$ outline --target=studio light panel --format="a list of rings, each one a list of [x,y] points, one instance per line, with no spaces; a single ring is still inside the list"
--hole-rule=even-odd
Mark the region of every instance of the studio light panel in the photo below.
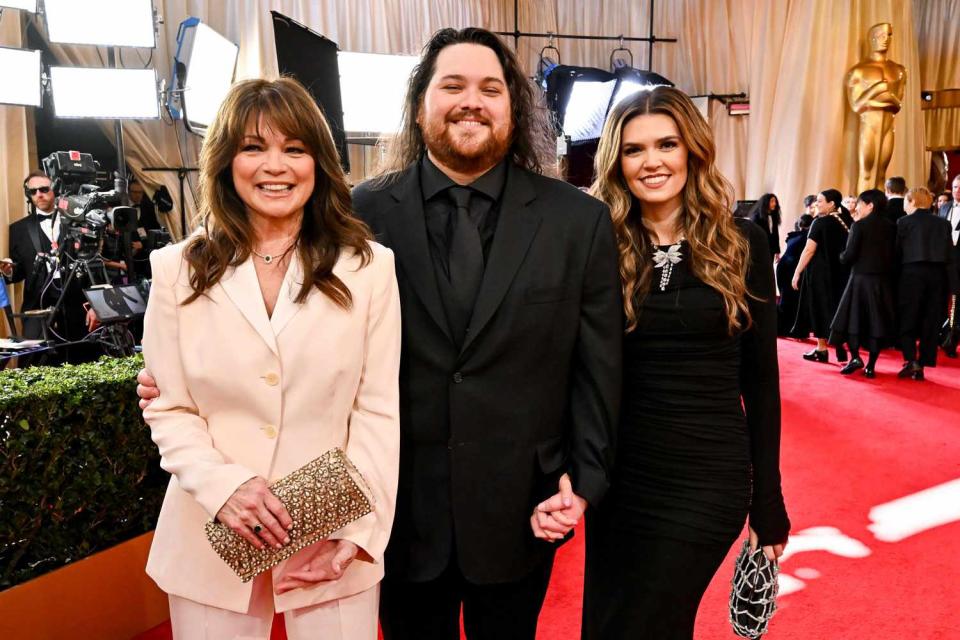
[[[119,69],[51,67],[50,72],[54,108],[56,117],[79,118],[134,119],[159,119],[159,110],[156,72],[152,69]]]
[[[608,108],[617,85],[616,79],[604,82],[580,81],[575,82],[566,108],[563,125],[563,132],[574,142],[595,139],[599,138],[606,118]]]
[[[2,0],[0,3],[0,9],[6,8],[24,10],[29,12],[36,13],[37,9],[37,0]]]
[[[399,130],[407,84],[412,70],[419,60],[418,56],[409,56],[340,52],[337,58],[339,69],[345,131],[359,133],[393,133]]]
[[[5,104],[31,106],[41,106],[41,51],[26,50],[0,47],[0,67],[3,71],[3,80],[0,84],[0,104]]]
[[[60,43],[106,46],[123,46],[152,48],[156,46],[152,0],[43,0],[49,42]]]
[[[183,53],[186,66],[186,74],[184,81],[183,103],[185,111],[186,123],[191,130],[204,130],[211,124],[232,84],[239,47],[200,21],[187,32],[185,44],[188,48]]]

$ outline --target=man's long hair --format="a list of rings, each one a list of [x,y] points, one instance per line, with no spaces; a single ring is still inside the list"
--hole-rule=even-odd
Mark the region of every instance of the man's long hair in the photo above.
[[[457,44],[474,44],[487,47],[495,53],[503,70],[511,101],[511,108],[514,127],[510,146],[507,155],[511,162],[537,173],[554,173],[552,159],[555,155],[555,142],[549,113],[531,82],[524,74],[515,55],[496,34],[484,29],[472,27],[460,30],[445,28],[435,33],[423,49],[420,61],[411,74],[403,107],[401,127],[396,136],[386,140],[386,153],[377,171],[377,182],[383,184],[389,183],[401,171],[418,161],[425,151],[425,142],[417,121],[426,90],[435,71],[437,58],[445,47]]]

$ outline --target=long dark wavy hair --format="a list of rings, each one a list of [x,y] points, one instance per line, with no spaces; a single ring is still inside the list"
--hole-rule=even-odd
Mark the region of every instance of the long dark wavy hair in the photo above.
[[[762,218],[771,217],[774,224],[774,228],[779,228],[781,221],[781,207],[779,199],[775,194],[767,193],[760,198],[755,207],[753,216],[755,221],[760,222]],[[775,200],[777,204],[775,208],[771,211],[769,207],[771,200]]]
[[[388,183],[400,172],[419,160],[425,150],[425,142],[417,121],[426,90],[435,72],[437,58],[444,48],[458,44],[474,44],[484,46],[492,50],[500,62],[509,93],[514,127],[508,157],[514,164],[538,173],[553,174],[552,159],[555,154],[555,139],[549,113],[531,82],[525,75],[515,54],[496,34],[481,28],[470,27],[460,30],[448,28],[437,31],[423,48],[420,61],[411,74],[404,103],[400,130],[395,136],[384,141],[386,148],[385,156],[377,171],[379,183]]]
[[[654,243],[642,225],[639,200],[630,192],[622,171],[622,138],[624,128],[633,118],[648,114],[663,114],[673,119],[688,150],[688,177],[682,192],[682,209],[679,226],[690,247],[690,268],[698,278],[722,295],[730,333],[749,327],[751,323],[745,274],[749,263],[749,243],[737,227],[732,214],[733,187],[716,166],[716,148],[710,127],[687,95],[672,87],[657,87],[649,91],[641,91],[621,101],[610,113],[605,123],[595,158],[595,180],[589,193],[609,205],[617,239],[627,332],[636,328],[642,302],[650,290],[653,267],[650,258]]]
[[[365,224],[353,217],[350,191],[341,168],[329,126],[312,97],[300,83],[290,77],[271,81],[260,79],[242,81],[232,87],[208,131],[202,146],[199,161],[199,211],[204,230],[191,239],[184,252],[191,270],[190,281],[193,292],[183,303],[188,305],[220,281],[228,267],[238,266],[250,257],[255,236],[245,205],[235,189],[232,176],[232,165],[250,125],[267,125],[279,133],[302,142],[315,161],[315,188],[306,205],[296,243],[296,254],[306,276],[295,301],[303,303],[314,286],[343,309],[352,305],[351,291],[332,271],[343,249],[361,256],[361,267],[372,259],[372,250],[367,241],[373,237]]]

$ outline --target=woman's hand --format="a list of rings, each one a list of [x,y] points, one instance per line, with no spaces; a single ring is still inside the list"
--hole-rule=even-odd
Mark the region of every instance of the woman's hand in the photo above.
[[[281,594],[297,588],[309,587],[315,584],[337,580],[343,576],[347,568],[359,553],[357,545],[347,540],[339,540],[325,540],[312,545],[293,558],[288,563],[284,574],[276,585],[276,593]]]
[[[160,394],[155,381],[146,368],[139,370],[137,377],[138,386],[137,387],[137,393],[140,399],[139,406],[141,410],[146,409]]]
[[[771,563],[775,563],[783,554],[786,543],[782,544],[763,546],[762,549],[766,557]],[[750,549],[751,553],[756,551],[759,541],[759,537],[752,527],[749,527],[749,535]]]
[[[271,493],[265,480],[260,477],[254,477],[242,484],[230,497],[217,514],[216,520],[228,526],[257,548],[264,549],[264,543],[279,549],[289,541],[288,531],[292,526],[292,520],[282,503]]]

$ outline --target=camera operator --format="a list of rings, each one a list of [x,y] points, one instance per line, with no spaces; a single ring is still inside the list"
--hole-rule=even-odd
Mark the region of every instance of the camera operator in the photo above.
[[[49,292],[44,296],[44,289],[51,277],[59,278],[56,268],[55,255],[61,239],[61,223],[55,204],[56,196],[49,179],[42,171],[32,171],[24,180],[23,187],[29,210],[29,216],[9,225],[10,258],[0,262],[0,271],[8,283],[24,282],[23,299],[20,312],[40,309],[53,303],[57,296]],[[22,337],[29,339],[43,339],[43,318],[22,318]],[[23,357],[21,361],[21,367],[29,363],[30,357]]]

